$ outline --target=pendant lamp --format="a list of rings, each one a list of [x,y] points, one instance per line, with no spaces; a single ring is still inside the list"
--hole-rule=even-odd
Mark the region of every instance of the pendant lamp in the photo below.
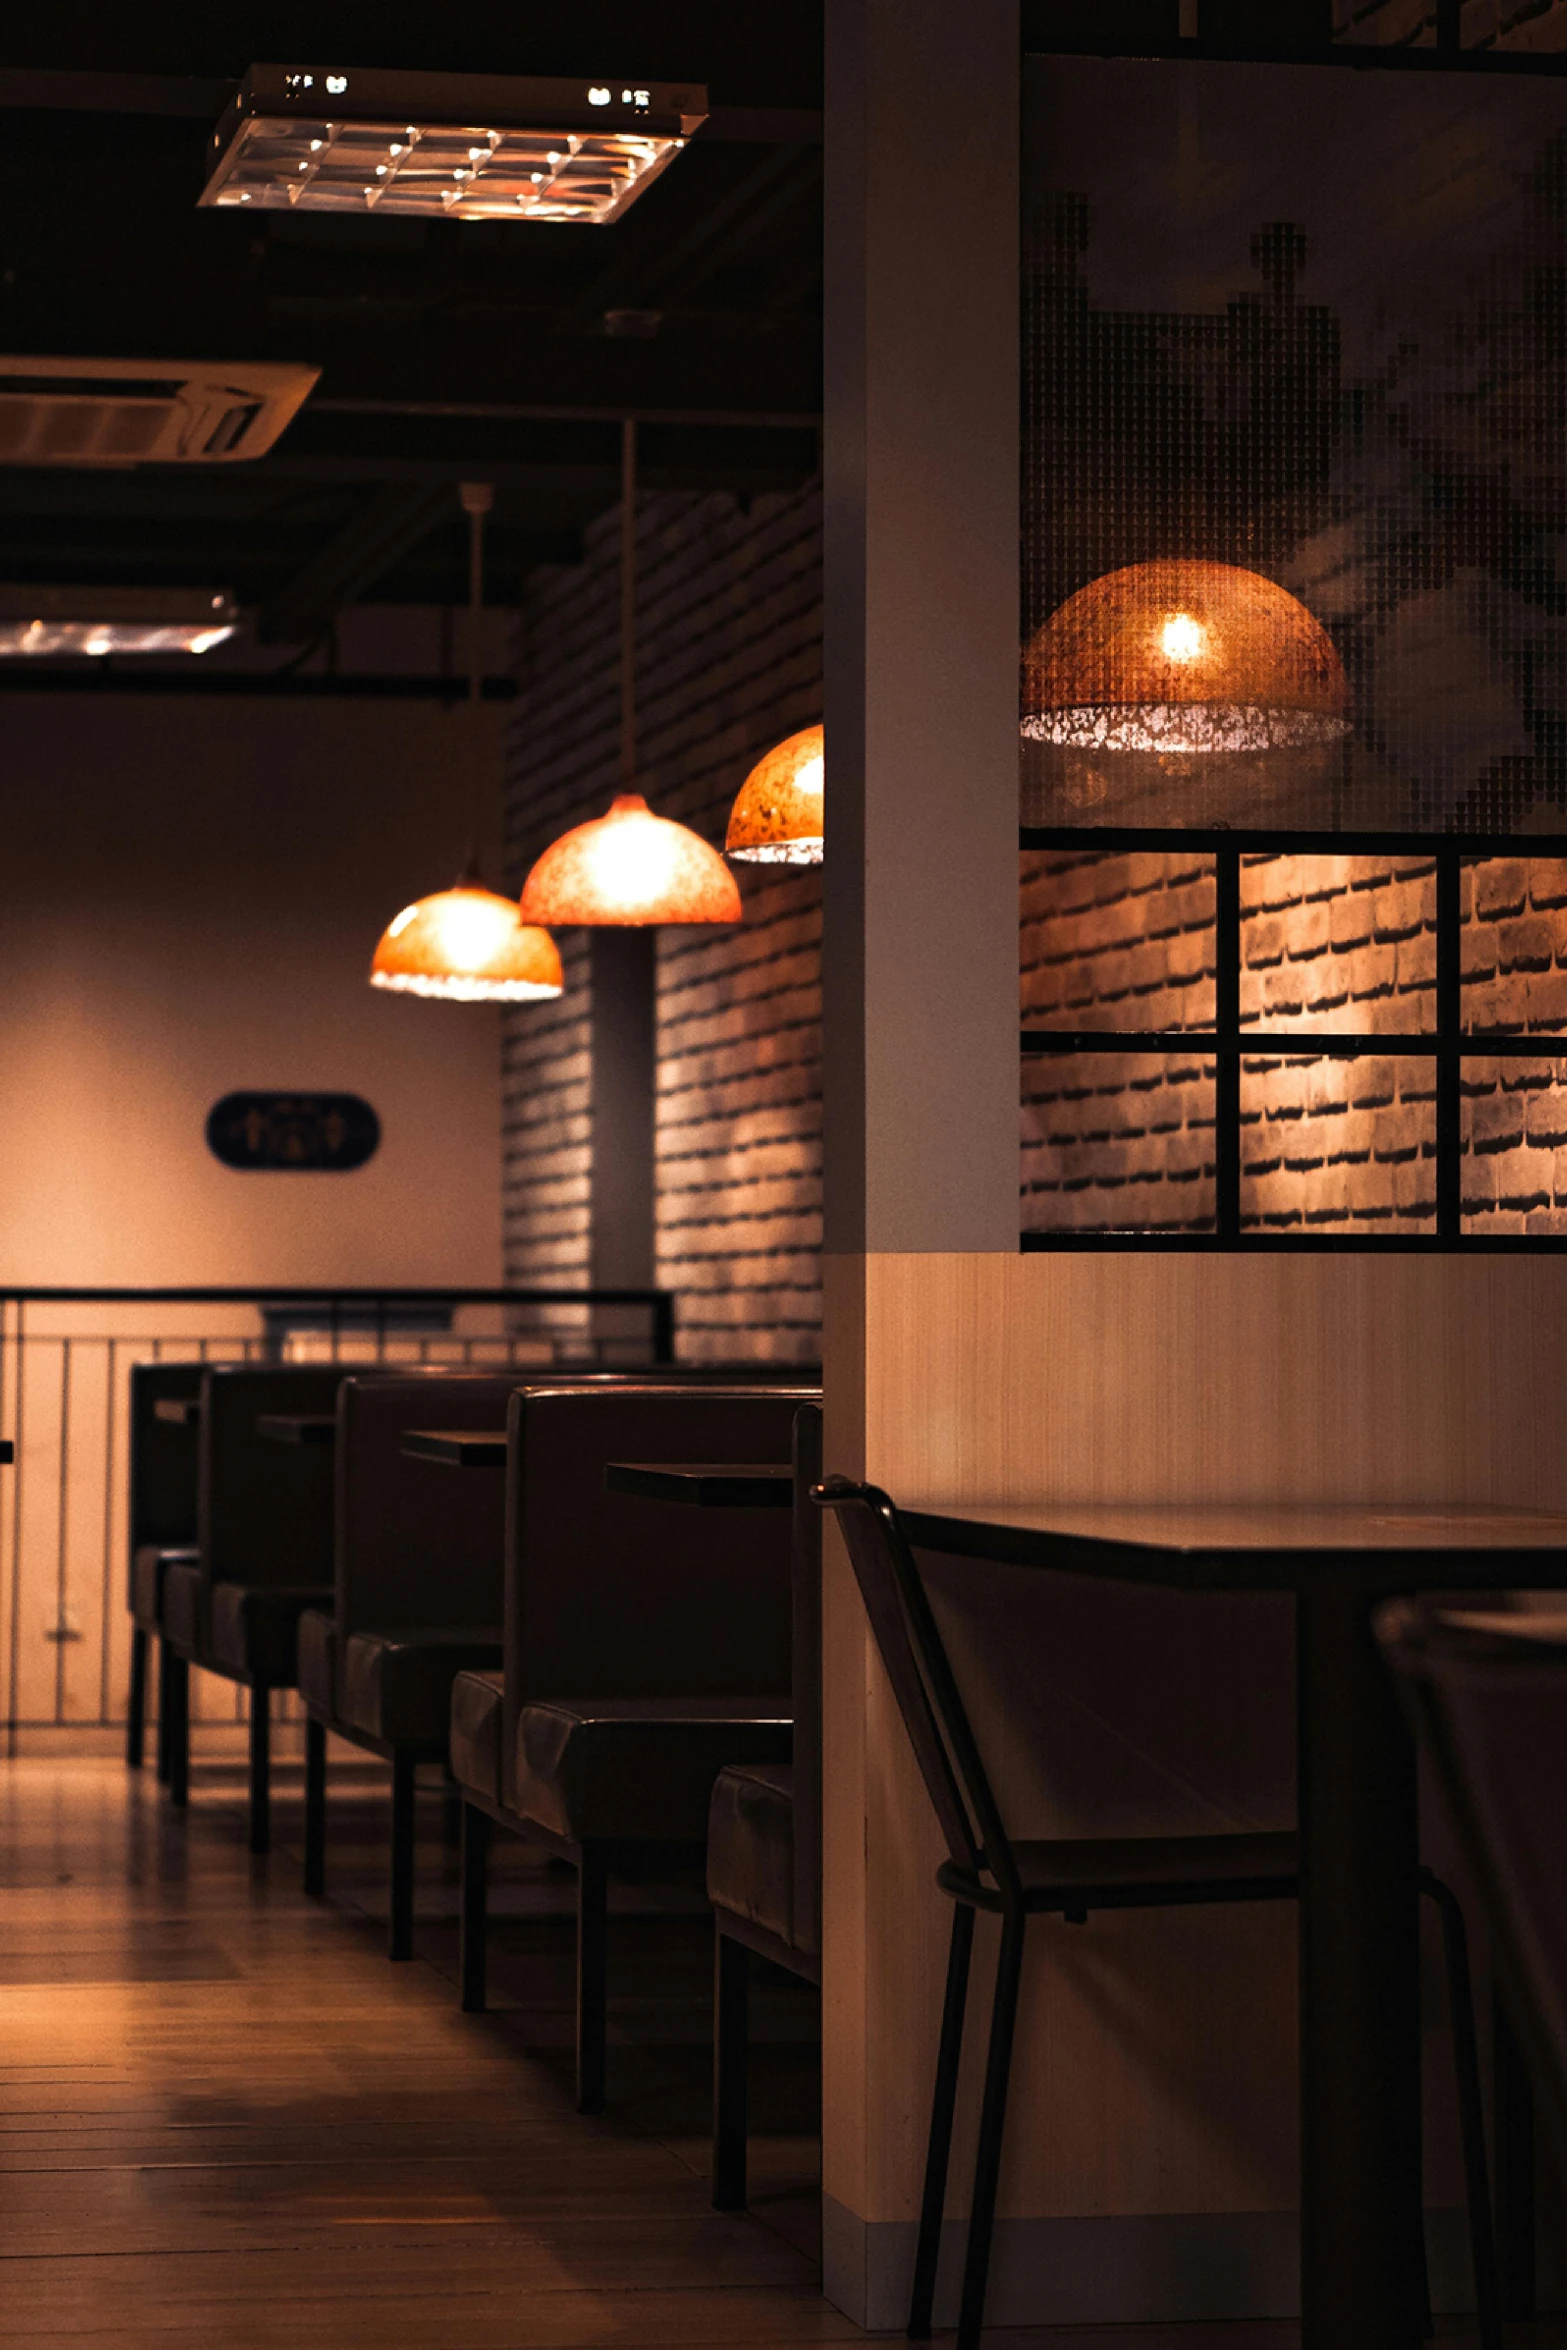
[[[1261,574],[1218,562],[1165,560],[1136,564],[1104,575],[1075,593],[1041,627],[1025,651],[1022,732],[1026,739],[1105,753],[1135,752],[1192,756],[1302,748],[1336,741],[1348,732],[1349,685],[1340,657],[1323,627],[1294,595]]]
[[[476,794],[473,841],[467,867],[453,887],[406,906],[389,925],[375,949],[370,976],[372,986],[441,1000],[471,1002],[518,1002],[560,997],[564,983],[560,955],[547,931],[523,922],[516,902],[483,887],[475,872],[479,813]],[[476,708],[480,699],[482,667],[482,532],[494,496],[489,484],[463,484],[460,496],[470,524],[470,646],[469,707]]]
[[[622,428],[621,671],[621,788],[605,815],[572,828],[547,848],[529,873],[520,899],[523,922],[595,926],[628,926],[734,924],[743,918],[738,887],[719,853],[690,828],[654,814],[636,788],[635,675],[635,592],[636,450],[634,421],[627,419]]]
[[[732,807],[726,839],[726,855],[737,861],[798,865],[819,864],[823,857],[824,731],[818,724],[799,731],[775,746],[751,770]]]

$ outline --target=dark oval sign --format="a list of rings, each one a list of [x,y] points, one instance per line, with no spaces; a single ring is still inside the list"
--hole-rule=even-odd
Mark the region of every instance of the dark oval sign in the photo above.
[[[379,1120],[371,1105],[353,1094],[234,1092],[222,1098],[209,1113],[205,1130],[208,1147],[225,1166],[245,1171],[351,1171],[367,1163],[382,1139]]]

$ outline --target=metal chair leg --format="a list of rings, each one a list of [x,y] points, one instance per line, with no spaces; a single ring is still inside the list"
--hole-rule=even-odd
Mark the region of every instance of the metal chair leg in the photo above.
[[[953,2124],[959,2079],[973,1938],[975,1912],[965,1903],[955,1903],[933,2099],[908,2332],[910,2339],[925,2340],[931,2335]]]
[[[606,2091],[607,1993],[607,1873],[601,1852],[590,1844],[582,1848],[578,1869],[577,2009],[577,2110],[588,2115],[604,2111]]]
[[[305,1729],[304,1845],[303,1890],[308,1895],[319,1897],[324,1893],[326,1826],[326,1726],[313,1716],[307,1714]]]
[[[969,2235],[961,2298],[956,2350],[980,2350],[1021,1973],[1026,1917],[1021,1913],[1003,1919],[972,2197]]]
[[[389,1958],[394,1961],[411,1960],[413,1943],[413,1912],[416,1821],[416,1760],[410,1749],[399,1748],[394,1751],[392,1767],[391,1852],[389,1918]]]
[[[1502,2001],[1492,1992],[1494,2154],[1496,2182],[1496,2231],[1504,2318],[1523,2320],[1536,2315],[1535,2136],[1533,2088],[1527,2064]]]
[[[139,1770],[143,1765],[149,1637],[146,1630],[137,1624],[132,1629],[127,1720],[127,1766]]]
[[[747,2176],[750,1952],[745,1945],[718,1930],[715,1939],[713,2152],[712,2207],[722,2211],[743,2210],[746,2204]]]
[[[164,1701],[168,1727],[169,1795],[172,1808],[183,1809],[188,1805],[190,1748],[189,1665],[185,1659],[171,1652],[165,1642],[163,1667]]]
[[[252,1854],[265,1855],[270,1847],[270,1765],[271,1691],[268,1685],[254,1684],[250,1693],[249,1740],[249,1848]]]
[[[1466,1929],[1461,1907],[1450,1887],[1428,1871],[1422,1871],[1422,1890],[1437,1908],[1442,1930],[1450,2014],[1450,2027],[1464,2161],[1480,2350],[1503,2350],[1501,2301],[1486,2152],[1479,2063]]]
[[[461,1839],[460,1971],[462,2012],[479,2014],[485,2011],[487,1992],[487,1877],[491,1822],[489,1816],[476,1806],[465,1802],[462,1808]]]
[[[173,1662],[167,1643],[160,1638],[158,1646],[158,1673],[157,1712],[155,1728],[155,1763],[158,1782],[165,1786],[169,1785],[171,1773],[171,1734],[172,1724],[171,1669]]]

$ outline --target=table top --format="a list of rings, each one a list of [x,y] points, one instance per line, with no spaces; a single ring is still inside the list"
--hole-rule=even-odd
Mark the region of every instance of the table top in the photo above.
[[[304,1445],[329,1445],[335,1442],[337,1424],[335,1414],[289,1414],[267,1413],[258,1415],[256,1423],[258,1434],[267,1440]]]
[[[1358,1505],[1005,1504],[983,1501],[927,1503],[899,1511],[908,1537],[917,1548],[1032,1567],[1188,1589],[1298,1589],[1332,1571],[1367,1589],[1405,1590],[1567,1586],[1567,1513],[1531,1513],[1484,1507],[1457,1509],[1398,1504]]]
[[[788,1508],[792,1503],[793,1479],[790,1463],[697,1464],[616,1462],[605,1465],[605,1487],[612,1492],[706,1508]]]
[[[179,1426],[193,1426],[199,1422],[201,1411],[201,1401],[199,1397],[185,1398],[160,1398],[155,1400],[153,1408],[155,1418],[164,1423]]]
[[[405,1456],[459,1468],[504,1469],[507,1461],[507,1438],[504,1430],[442,1430],[405,1430],[399,1448]]]

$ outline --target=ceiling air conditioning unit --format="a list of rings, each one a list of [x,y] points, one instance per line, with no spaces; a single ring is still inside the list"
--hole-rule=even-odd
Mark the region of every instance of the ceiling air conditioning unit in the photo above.
[[[270,449],[318,380],[320,371],[304,364],[257,361],[192,362],[8,356],[0,356],[0,464],[128,467],[141,464],[238,462],[260,456]]]

